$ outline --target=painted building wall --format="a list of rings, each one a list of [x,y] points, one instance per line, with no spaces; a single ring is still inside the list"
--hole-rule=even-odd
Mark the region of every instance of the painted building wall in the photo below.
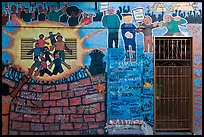
[[[94,2],[70,2],[69,4],[61,2],[24,2],[20,3],[8,2],[2,2],[2,61],[7,67],[2,73],[2,82],[8,85],[10,94],[17,88],[19,92],[12,101],[2,94],[3,102],[11,107],[8,112],[9,116],[3,117],[4,123],[8,118],[8,134],[31,134],[35,135],[46,134],[60,134],[64,135],[77,134],[153,134],[154,124],[154,59],[154,55],[149,46],[147,52],[145,46],[150,38],[149,45],[152,37],[157,36],[171,35],[172,27],[177,28],[172,35],[193,36],[194,72],[194,114],[193,118],[194,122],[193,128],[195,134],[202,134],[202,91],[202,51],[202,2],[149,2],[148,4],[143,2],[119,2],[99,3],[96,8]],[[35,76],[36,67],[28,81],[22,84],[18,84],[28,75],[29,70],[34,62],[32,53],[27,60],[27,51],[35,47],[35,42],[28,48],[21,46],[33,41],[33,39],[38,40],[41,33],[48,38],[50,30],[55,34],[59,33],[63,36],[62,40],[68,43],[68,48],[72,49],[72,55],[65,50],[66,58],[64,62],[68,64],[72,68],[68,68],[63,65],[63,72],[50,76],[46,74]],[[182,25],[176,26],[165,27],[164,22],[167,14],[178,22],[183,20]],[[148,33],[138,27],[144,26],[149,27],[143,22],[150,23],[151,28]],[[51,16],[52,5],[55,5],[56,9],[60,13],[54,13],[54,20]],[[26,15],[22,10],[23,6],[28,7],[31,13]],[[50,39],[45,39],[48,44],[44,44],[51,50],[52,44]],[[16,5],[16,13],[10,16],[12,5]],[[114,9],[116,16],[111,16],[107,9]],[[47,69],[52,73],[56,64]],[[125,46],[133,45],[130,49],[130,54]],[[86,18],[84,13],[88,13],[89,17]],[[118,49],[114,46],[118,41]],[[54,61],[54,56],[50,56],[51,60]],[[49,61],[46,61],[47,67],[49,67]],[[113,48],[110,47],[113,40]],[[69,46],[75,44],[75,48]],[[55,49],[49,52],[54,53]],[[5,105],[2,110],[6,110]]]

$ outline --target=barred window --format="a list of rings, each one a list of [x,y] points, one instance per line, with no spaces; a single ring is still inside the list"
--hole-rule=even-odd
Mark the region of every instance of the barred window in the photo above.
[[[32,59],[33,59],[33,54],[29,55],[26,54],[29,52],[32,48],[33,50],[33,38],[22,38],[21,41],[21,59],[25,59],[23,60],[27,59],[25,60]]]
[[[66,49],[65,52],[65,59],[77,59],[77,39],[75,39],[65,38],[65,43],[68,48],[72,50],[72,56]]]

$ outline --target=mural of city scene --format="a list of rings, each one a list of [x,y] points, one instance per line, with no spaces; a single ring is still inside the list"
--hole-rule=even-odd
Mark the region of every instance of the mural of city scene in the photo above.
[[[202,33],[202,2],[90,2],[2,2],[2,135],[122,135],[149,135],[158,134],[157,130],[172,131],[170,133],[176,130],[191,134],[198,135],[202,134]],[[163,96],[165,87],[157,84],[157,75],[155,59],[159,54],[164,55],[164,60],[158,60],[160,65],[167,67],[165,60],[167,52],[172,54],[171,59],[177,63],[184,67],[189,66],[188,61],[192,58],[192,97],[192,110],[187,110],[188,108],[183,104],[178,95],[174,103],[178,114],[188,111],[192,113],[179,119],[179,116],[173,114],[169,116],[177,119],[165,127],[165,122],[159,121],[159,112],[165,108],[161,100],[166,100]],[[182,40],[175,40],[182,47],[175,49],[175,56],[179,55],[182,57],[174,60],[174,40],[167,40],[166,44],[172,43],[172,53],[166,48],[161,49],[156,47],[156,38],[179,38]],[[182,61],[183,54],[191,56],[187,59]],[[186,40],[183,42],[182,38],[192,39],[191,43]],[[191,100],[183,97],[183,102]],[[161,39],[158,45],[164,44]],[[183,93],[183,90],[179,90],[178,93]],[[163,119],[169,122],[169,118]],[[192,49],[186,46],[192,46]],[[186,48],[182,48],[183,44]],[[193,119],[186,119],[189,117]]]

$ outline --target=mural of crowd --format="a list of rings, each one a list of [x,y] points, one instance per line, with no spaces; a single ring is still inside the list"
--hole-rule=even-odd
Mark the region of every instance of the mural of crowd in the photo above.
[[[93,14],[90,14],[82,11],[82,9],[80,9],[76,6],[70,6],[69,3],[65,3],[64,6],[65,7],[60,7],[60,3],[58,1],[58,7],[55,6],[57,5],[46,6],[46,2],[44,3],[43,1],[43,5],[36,6],[36,3],[34,2],[30,2],[30,7],[26,7],[22,5],[20,8],[20,6],[16,7],[16,5],[12,5],[10,8],[9,5],[6,5],[5,10],[7,11],[3,11],[2,14],[2,25],[7,25],[7,24],[10,20],[12,23],[12,25],[17,25],[17,22],[11,17],[16,16],[20,18],[24,21],[26,22],[39,21],[44,21],[46,20],[60,22],[65,22],[70,26],[75,26],[79,24],[80,23],[82,23],[86,25],[90,24],[93,20]]]

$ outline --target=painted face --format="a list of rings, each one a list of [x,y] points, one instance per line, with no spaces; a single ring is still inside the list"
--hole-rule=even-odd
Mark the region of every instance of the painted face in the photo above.
[[[108,12],[109,16],[110,15],[114,14],[114,9],[109,9]]]
[[[171,22],[172,18],[170,15],[165,15],[164,17],[164,21],[168,23]]]
[[[17,11],[16,10],[16,6],[14,5],[12,5],[11,10],[13,12]]]
[[[22,10],[25,10],[25,6],[22,6]]]
[[[41,5],[38,7],[39,11],[39,12],[43,12],[43,7]]]
[[[84,17],[87,17],[89,15],[86,13],[84,13]]]
[[[152,21],[150,17],[145,17],[144,20],[144,24],[147,25],[151,25]]]
[[[51,11],[55,11],[56,9],[56,8],[53,4],[51,7]]]
[[[40,35],[39,38],[42,39],[45,37],[42,35]]]
[[[132,16],[130,15],[126,16],[123,16],[123,20],[125,24],[128,24],[132,23]]]
[[[29,9],[27,7],[25,10],[25,13],[29,13]]]
[[[62,41],[62,37],[57,37],[57,39],[58,41]]]

